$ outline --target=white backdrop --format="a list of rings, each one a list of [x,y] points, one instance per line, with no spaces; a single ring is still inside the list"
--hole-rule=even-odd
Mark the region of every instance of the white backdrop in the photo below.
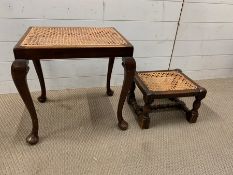
[[[38,1],[28,0],[0,0],[0,93],[7,93],[16,92],[10,73],[10,68],[11,64],[14,59],[12,50],[17,41],[27,28],[29,26],[114,26],[134,45],[135,49],[134,55],[137,63],[137,70],[148,70],[167,69],[168,67],[174,39],[182,1],[180,0],[66,0],[42,0]],[[173,57],[171,64],[171,68],[180,68],[191,77],[195,79],[202,79],[224,77],[233,77],[233,0],[185,0],[185,3]],[[47,89],[56,89],[105,86],[108,59],[82,59],[80,60],[48,60],[42,61],[42,66],[44,73]],[[112,85],[121,85],[123,70],[121,66],[121,60],[117,59],[113,70]],[[39,84],[32,64],[30,64],[30,70],[28,76],[28,82],[31,90],[39,90]]]

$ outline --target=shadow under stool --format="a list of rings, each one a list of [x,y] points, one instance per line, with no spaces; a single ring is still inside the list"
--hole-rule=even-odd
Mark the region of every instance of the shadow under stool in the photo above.
[[[132,108],[136,114],[139,126],[143,129],[148,129],[150,124],[150,120],[149,113],[156,110],[160,109],[171,108],[176,108],[184,110],[186,113],[186,118],[188,122],[193,123],[197,122],[198,114],[198,110],[201,104],[201,100],[206,97],[207,90],[196,83],[188,77],[178,69],[173,70],[151,71],[144,71],[136,72],[135,75],[134,80],[131,85],[130,92],[128,93],[127,102]],[[144,106],[139,106],[136,100],[134,90],[135,92],[135,83],[143,94]],[[177,98],[180,97],[189,97],[194,95],[195,99],[192,109],[188,109],[184,102]],[[156,99],[163,99],[168,98],[172,103],[152,105]]]

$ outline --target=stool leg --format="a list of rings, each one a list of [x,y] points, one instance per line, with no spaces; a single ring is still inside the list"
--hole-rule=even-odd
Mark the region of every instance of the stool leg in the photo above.
[[[141,116],[143,111],[143,107],[142,107],[138,105],[135,97],[135,93],[134,92],[136,87],[135,85],[135,81],[133,80],[131,84],[130,90],[127,97],[127,101],[130,106],[131,106],[132,110],[134,110],[135,113],[137,118],[136,117],[137,122],[140,116]]]
[[[18,91],[28,110],[30,114],[32,121],[32,130],[31,132],[26,139],[27,143],[31,144],[31,145],[35,144],[39,141],[38,132],[38,121],[37,116],[33,102],[30,94],[28,86],[26,77],[29,70],[28,64],[28,60],[18,59],[13,62],[11,68],[11,72],[13,80]]]
[[[132,104],[136,101],[135,97],[135,93],[134,93],[136,86],[135,85],[135,81],[133,80],[131,84],[130,89],[128,94],[127,99],[128,104]]]
[[[192,110],[191,110],[186,113],[186,117],[187,121],[191,123],[195,123],[197,120],[199,114],[198,113],[198,109],[199,109],[201,105],[201,101],[204,97],[205,98],[207,91],[203,88],[202,88],[200,93],[199,94],[195,96],[195,101],[194,101]]]
[[[151,104],[153,103],[154,99],[152,97],[144,95],[143,98],[143,99],[145,103],[143,107],[143,111],[141,115],[140,114],[138,120],[139,126],[143,129],[148,129],[150,124],[150,121],[149,114],[151,111]]]
[[[112,96],[114,92],[115,91],[111,90],[110,86],[110,82],[111,78],[112,70],[115,59],[115,57],[110,57],[109,60],[108,66],[107,81],[107,92],[105,93],[109,96]]]
[[[44,79],[42,69],[41,67],[40,60],[33,60],[33,62],[36,72],[38,76],[41,88],[41,96],[38,97],[38,101],[42,103],[46,101],[47,97],[46,99],[46,91]]]
[[[123,119],[122,115],[122,111],[125,100],[127,95],[130,88],[130,85],[133,80],[135,73],[136,67],[136,63],[133,57],[125,57],[121,59],[123,60],[122,64],[124,68],[124,78],[121,92],[120,97],[118,104],[117,115],[118,121],[118,125],[121,130],[126,130],[128,127],[128,123]]]

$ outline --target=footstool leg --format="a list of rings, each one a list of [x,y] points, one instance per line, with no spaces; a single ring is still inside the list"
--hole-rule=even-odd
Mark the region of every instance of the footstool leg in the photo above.
[[[134,92],[136,87],[134,79],[131,84],[130,89],[128,94],[127,99],[128,104],[132,104],[136,101],[135,97],[135,93]]]
[[[151,104],[153,103],[154,99],[152,97],[144,95],[143,98],[143,99],[145,103],[143,107],[143,111],[141,115],[138,116],[138,120],[139,126],[143,129],[148,129],[150,124],[150,121],[149,114],[151,111]]]
[[[42,70],[40,60],[33,60],[33,62],[36,72],[38,76],[41,88],[41,96],[38,97],[38,101],[42,103],[43,103],[45,102],[47,98],[46,97],[46,91],[44,79]]]
[[[115,59],[115,57],[110,57],[109,60],[108,66],[107,81],[107,92],[105,93],[109,96],[112,96],[114,92],[115,91],[111,90],[110,86],[110,82],[111,78],[112,70]]]
[[[191,110],[186,113],[186,117],[187,121],[191,123],[195,123],[197,121],[198,115],[198,109],[199,109],[201,105],[201,101],[204,97],[205,98],[207,91],[203,88],[201,88],[201,92],[197,95],[195,97],[195,101],[194,101],[192,110]]]
[[[32,145],[36,144],[39,140],[38,133],[38,121],[37,116],[33,102],[30,94],[27,82],[27,74],[29,70],[28,64],[28,60],[18,59],[13,62],[11,68],[11,72],[13,80],[17,89],[27,108],[30,114],[32,121],[32,130],[31,132],[26,139],[27,143],[31,144]]]
[[[122,111],[125,100],[127,95],[130,88],[130,85],[133,80],[135,74],[136,68],[136,63],[133,57],[126,57],[122,58],[122,65],[124,68],[124,78],[122,88],[118,105],[117,114],[118,121],[118,125],[121,130],[126,130],[128,127],[128,123],[123,119],[122,115]]]

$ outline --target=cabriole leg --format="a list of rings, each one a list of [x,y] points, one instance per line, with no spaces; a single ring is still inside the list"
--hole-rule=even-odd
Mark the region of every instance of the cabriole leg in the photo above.
[[[30,94],[27,82],[27,74],[29,70],[28,64],[28,60],[20,59],[13,61],[11,68],[11,72],[13,80],[18,91],[28,110],[30,114],[32,122],[32,130],[31,132],[26,139],[27,143],[31,144],[32,145],[36,144],[39,140],[38,133],[38,120],[34,105]]]
[[[125,100],[130,88],[130,85],[133,80],[135,73],[136,67],[136,63],[133,57],[124,57],[126,58],[122,58],[122,64],[124,68],[124,78],[122,88],[118,105],[117,115],[118,121],[118,125],[121,130],[126,130],[128,127],[128,123],[123,119],[122,115],[122,111]]]
[[[38,76],[41,88],[41,96],[38,97],[38,101],[42,103],[43,103],[45,102],[47,98],[46,97],[46,91],[44,79],[42,70],[40,60],[33,60],[33,62],[36,72]]]
[[[112,70],[115,58],[116,57],[110,57],[109,60],[108,66],[107,81],[107,92],[106,92],[108,96],[112,96],[114,92],[115,91],[111,90],[110,86],[110,82],[111,78]]]

